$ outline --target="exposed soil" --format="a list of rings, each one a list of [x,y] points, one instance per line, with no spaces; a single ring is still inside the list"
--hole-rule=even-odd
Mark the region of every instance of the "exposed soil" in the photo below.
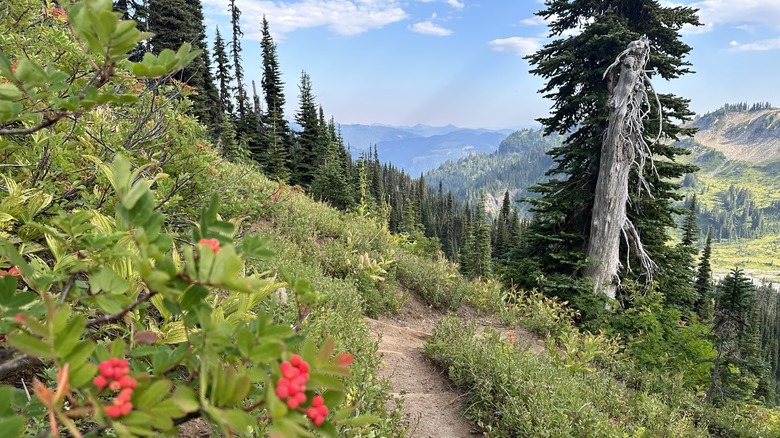
[[[432,438],[445,437],[458,438],[473,437],[481,433],[463,417],[464,408],[462,400],[454,389],[450,388],[448,381],[423,354],[423,343],[430,336],[436,322],[443,316],[427,307],[414,297],[406,301],[397,315],[389,316],[382,316],[379,320],[367,319],[370,329],[379,339],[379,352],[383,355],[384,366],[380,371],[381,376],[390,380],[394,392],[392,396],[404,399],[404,412],[410,438]]]

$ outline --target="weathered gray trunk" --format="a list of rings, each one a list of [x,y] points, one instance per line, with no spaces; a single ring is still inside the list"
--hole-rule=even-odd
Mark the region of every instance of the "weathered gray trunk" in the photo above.
[[[610,69],[619,63],[620,67],[619,79],[611,92],[609,103],[609,124],[602,143],[599,171],[591,220],[591,228],[587,254],[589,261],[584,274],[593,279],[595,292],[603,291],[609,298],[614,299],[619,282],[618,271],[620,267],[620,237],[625,235],[626,241],[637,251],[645,269],[650,272],[654,266],[642,247],[637,231],[627,217],[629,178],[632,165],[637,164],[641,175],[644,162],[649,152],[643,137],[643,126],[642,119],[648,107],[647,92],[647,78],[645,67],[649,52],[649,44],[646,37],[631,43]]]

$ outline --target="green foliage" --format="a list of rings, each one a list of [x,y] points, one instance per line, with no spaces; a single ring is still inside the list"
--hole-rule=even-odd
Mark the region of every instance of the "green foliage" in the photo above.
[[[589,358],[600,356],[598,350],[612,344],[601,336],[586,336],[580,339],[569,338],[562,352],[557,351],[552,358],[545,355],[535,356],[501,339],[497,333],[489,330],[479,336],[474,325],[450,316],[439,323],[432,338],[426,345],[426,354],[447,369],[451,380],[466,393],[467,415],[483,428],[488,436],[502,437],[525,436],[543,437],[576,436],[622,437],[627,436],[666,436],[699,437],[707,436],[706,431],[696,426],[684,412],[666,406],[654,396],[629,390],[602,371],[592,369]],[[611,345],[603,353],[614,351]]]
[[[465,298],[468,282],[462,277],[458,275],[455,265],[445,261],[431,262],[429,259],[404,252],[396,254],[396,273],[399,283],[407,289],[417,294],[428,304],[438,309],[455,309],[459,307]]]

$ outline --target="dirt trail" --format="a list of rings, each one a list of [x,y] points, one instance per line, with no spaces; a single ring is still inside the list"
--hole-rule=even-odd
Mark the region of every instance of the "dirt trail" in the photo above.
[[[423,356],[423,344],[431,334],[436,323],[443,316],[426,306],[414,297],[406,301],[397,315],[389,316],[382,316],[379,320],[367,319],[370,329],[379,339],[379,351],[382,355],[385,366],[380,371],[381,376],[389,379],[396,397],[404,399],[404,411],[411,438],[464,438],[482,435],[477,429],[464,418],[463,400],[455,390],[450,388],[449,381]]]

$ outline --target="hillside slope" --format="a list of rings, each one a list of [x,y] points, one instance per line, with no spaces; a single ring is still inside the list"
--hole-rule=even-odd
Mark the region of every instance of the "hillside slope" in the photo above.
[[[759,107],[754,109],[737,110],[728,106],[706,114],[692,122],[689,126],[700,129],[695,136],[697,142],[713,150],[722,152],[728,160],[737,160],[757,164],[766,164],[780,160],[780,109]]]

